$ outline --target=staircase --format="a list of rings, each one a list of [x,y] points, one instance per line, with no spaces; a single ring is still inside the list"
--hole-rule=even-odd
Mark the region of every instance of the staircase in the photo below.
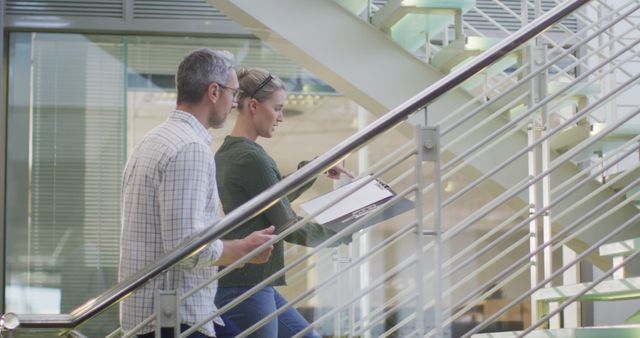
[[[619,272],[620,264],[632,271],[638,267],[636,239],[640,237],[640,213],[637,207],[640,137],[637,128],[638,107],[620,109],[621,96],[633,96],[640,74],[632,65],[637,59],[637,37],[627,36],[638,29],[639,1],[618,2],[593,21],[593,14],[607,5],[595,0],[578,9],[580,1],[562,2],[551,15],[574,5],[577,10],[541,35],[512,32],[481,9],[489,3],[519,23],[542,27],[546,22],[540,1],[523,1],[520,15],[502,1],[387,1],[374,8],[367,1],[209,0],[217,8],[380,118],[224,219],[200,239],[177,249],[187,253],[216,237],[338,161],[354,161],[350,156],[357,150],[400,135],[409,141],[392,153],[372,159],[373,165],[360,164],[360,177],[372,172],[396,191],[397,195],[317,247],[304,251],[288,248],[288,266],[263,284],[285,273],[294,290],[287,294],[289,305],[271,315],[271,319],[291,306],[316,308],[309,321],[325,336],[374,337],[509,337],[532,336],[581,337],[638,335],[634,315],[627,325],[607,328],[560,328],[557,318],[561,311],[565,319],[577,316],[566,307],[574,301],[638,297],[639,278]],[[75,317],[59,319],[55,327],[75,327],[99,312],[96,305],[114,301],[135,288],[120,286],[80,308]],[[611,280],[567,282],[580,262],[589,262],[615,277]],[[367,221],[408,198],[416,209],[357,232]],[[468,14],[487,19],[502,36],[490,37],[464,20]],[[354,233],[354,245],[347,249],[328,249],[342,234]],[[143,272],[148,276],[181,259],[174,254]],[[46,327],[42,320],[19,315],[24,328]],[[316,216],[312,213],[280,235],[284,237]],[[114,331],[112,337],[130,337],[136,333]],[[332,298],[323,308],[313,304]],[[574,27],[564,25],[568,21],[581,23]]]
[[[212,4],[247,29],[314,73],[322,76],[325,81],[373,114],[378,116],[397,106],[430,84],[442,79],[445,75],[435,67],[422,61],[402,46],[407,44],[394,42],[384,33],[390,19],[381,19],[418,11],[399,6],[400,1],[390,1],[372,16],[373,25],[359,18],[362,13],[352,13],[338,3],[331,1],[306,2],[283,0],[260,4],[247,0],[211,0]],[[498,87],[482,91],[478,96],[461,87],[454,88],[429,105],[429,122],[441,125],[446,132],[443,142],[447,156],[456,157],[488,137],[493,131],[506,128],[503,116],[494,115],[508,104],[514,109],[525,100],[526,90],[521,86],[512,93],[500,97],[500,86],[505,87],[505,73],[501,71]],[[466,176],[477,177],[492,170],[493,164],[508,160],[508,155],[527,146],[526,121],[518,123],[522,131],[493,142],[490,162],[483,157],[471,157],[460,170]],[[527,157],[520,157],[502,170],[501,175],[491,177],[492,183],[505,192],[527,176]],[[436,7],[447,3],[451,6],[437,12],[457,13],[466,10],[471,1],[416,1],[411,3],[412,8],[425,4]],[[554,170],[552,180],[562,181],[579,174],[581,170],[575,164],[565,163]],[[578,249],[584,245],[594,243],[602,234],[595,231],[574,240],[570,245]],[[440,25],[419,26],[420,31],[434,37],[446,34],[426,29],[442,29],[449,22],[455,22],[455,14],[448,14],[452,18]],[[620,215],[611,215],[611,224],[616,224],[637,212],[633,206],[622,208]],[[562,70],[560,64],[572,61],[569,55],[552,66],[559,81],[568,70]],[[410,123],[399,127],[408,138],[412,138],[412,124],[421,123],[410,119]],[[526,192],[511,202],[521,207],[528,205]],[[570,197],[556,209],[578,204],[576,197]],[[281,20],[280,13],[295,13],[295,20]],[[638,236],[640,231],[630,230],[618,239]],[[520,72],[512,71],[510,82],[524,71],[520,66]],[[602,202],[608,197],[604,190],[596,199]],[[460,118],[474,111],[474,118],[466,120]],[[564,227],[562,218],[553,225],[558,228]],[[597,264],[605,269],[607,262],[598,259]],[[583,210],[576,210],[575,216],[594,205],[585,205]],[[585,193],[596,190],[597,184],[585,189]],[[347,1],[349,8],[363,8]],[[380,12],[388,13],[373,21]],[[376,69],[373,82],[370,69]],[[331,18],[332,24],[326,25],[326,18]],[[555,49],[553,53],[558,54],[561,50]],[[429,13],[434,8],[426,7]],[[501,114],[510,114],[508,109]],[[574,85],[573,90],[582,89]],[[374,26],[377,21],[381,28]],[[434,60],[439,52],[434,52]],[[572,93],[571,98],[580,93]],[[474,77],[471,82],[479,81]]]

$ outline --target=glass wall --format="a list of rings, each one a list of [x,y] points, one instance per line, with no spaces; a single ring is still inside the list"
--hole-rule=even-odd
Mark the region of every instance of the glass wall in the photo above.
[[[72,34],[47,34],[18,33],[10,35],[9,84],[7,148],[6,249],[6,309],[20,313],[67,313],[116,282],[118,257],[119,217],[119,179],[125,158],[125,60],[123,38],[110,36],[91,37]],[[116,319],[113,312],[103,316],[106,321]],[[115,329],[112,324],[104,329]]]
[[[281,138],[265,142],[266,149],[286,151],[290,156],[283,156],[282,172],[292,171],[298,161],[316,156],[355,131],[355,109],[331,88],[256,39],[125,36],[20,32],[9,35],[8,152],[7,166],[5,296],[6,310],[19,313],[67,313],[116,283],[120,224],[119,206],[120,177],[129,151],[146,132],[163,121],[175,104],[174,72],[182,57],[191,50],[205,46],[234,52],[239,66],[267,68],[284,79],[291,91],[285,118],[292,122],[281,130]],[[81,330],[90,337],[103,336],[117,328],[117,312],[112,310]],[[310,147],[283,146],[281,142],[287,136],[307,138],[317,136],[326,141],[309,143]],[[214,149],[233,124],[233,115],[225,129],[214,131]],[[325,114],[303,115],[322,108],[332,110]],[[329,129],[335,134],[327,138]]]

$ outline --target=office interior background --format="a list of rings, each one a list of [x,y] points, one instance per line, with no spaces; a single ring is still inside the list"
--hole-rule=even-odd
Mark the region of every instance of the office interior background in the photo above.
[[[254,35],[203,0],[146,1],[142,0],[47,1],[3,0],[0,5],[2,66],[1,95],[2,128],[3,218],[0,302],[2,312],[31,313],[67,313],[116,283],[120,233],[119,210],[120,177],[129,153],[144,134],[162,122],[175,105],[174,73],[182,57],[191,50],[202,47],[229,50],[235,55],[238,67],[263,67],[285,80],[288,90],[284,119],[273,138],[259,140],[277,162],[283,174],[294,171],[299,161],[312,159],[328,150],[377,118],[350,97],[329,85],[327,74],[313,73]],[[369,162],[391,153],[411,139],[407,135],[395,130],[380,137],[361,154],[345,160],[344,165],[356,174],[366,171]],[[298,293],[324,277],[318,271],[333,271],[358,250],[357,246],[327,249],[331,258],[317,261],[317,267],[281,290],[285,295]],[[300,306],[311,317],[341,302],[344,295],[359,289],[363,282],[356,275],[338,280],[335,288],[321,292]],[[637,300],[584,305],[584,312],[593,325],[617,324],[618,318],[634,313],[640,305]],[[478,227],[448,244],[449,253],[490,231],[493,226],[510,218],[516,208],[505,205],[483,218]],[[465,217],[467,211],[490,200],[498,193],[492,186],[487,186],[463,198],[444,217],[444,222],[453,224]],[[398,242],[385,250],[386,254],[371,265],[371,275],[382,273],[410,254],[410,249]],[[103,336],[117,328],[117,309],[112,309],[82,330],[89,336]],[[384,302],[413,282],[401,273],[371,297],[371,303]],[[528,276],[522,275],[499,292],[499,297],[512,300],[529,287]],[[370,231],[372,242],[385,237],[407,221],[400,217]],[[333,181],[322,177],[299,201],[304,201],[333,189]],[[235,115],[232,111],[224,128],[210,131],[214,138],[211,151],[216,150],[234,123]],[[464,185],[472,180],[462,173],[448,179],[445,190]],[[463,19],[479,24],[478,29],[492,35],[492,27],[482,27],[483,17],[469,12]],[[291,246],[291,258],[309,249]],[[519,321],[529,316],[527,305],[521,305]],[[296,20],[296,13],[282,12],[282,20]],[[515,250],[514,255],[524,256],[529,249],[523,245]],[[502,1],[506,5],[516,9],[521,1]],[[492,7],[491,1],[478,1],[478,6]],[[597,275],[600,270],[587,264],[585,268]],[[371,4],[382,8],[387,1],[377,0]],[[509,262],[498,262],[495,271],[507,266]],[[495,246],[490,252],[500,252],[507,247]],[[557,1],[542,1],[550,9]],[[376,69],[371,69],[371,81],[376,81]],[[347,324],[334,322],[326,325],[336,327]],[[387,174],[391,178],[398,174],[398,169]],[[638,103],[629,98],[629,105]],[[492,269],[482,273],[490,276]]]

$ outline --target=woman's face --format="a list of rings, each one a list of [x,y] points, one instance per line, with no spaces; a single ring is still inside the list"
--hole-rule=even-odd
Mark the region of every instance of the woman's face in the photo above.
[[[254,126],[258,136],[268,138],[272,137],[278,124],[284,121],[283,114],[283,110],[286,97],[286,92],[283,90],[279,90],[275,92],[267,99],[262,102],[255,101],[256,106],[255,109],[255,113],[253,117]]]

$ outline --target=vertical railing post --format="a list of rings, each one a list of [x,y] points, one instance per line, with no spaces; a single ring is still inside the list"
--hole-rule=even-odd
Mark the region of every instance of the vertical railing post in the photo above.
[[[348,279],[349,275],[349,271],[340,278],[337,278],[335,282],[336,285],[335,290],[335,306],[340,309],[339,315],[334,317],[334,331],[336,335],[341,336],[345,330],[343,326],[343,317],[345,310],[348,314],[350,311],[350,307],[344,308],[344,299],[349,292],[348,288],[350,284]],[[334,274],[341,270],[351,262],[351,243],[348,247],[343,245],[333,248]],[[346,281],[344,275],[348,276]],[[345,328],[348,332],[349,327]]]
[[[465,38],[464,36],[463,19],[463,14],[461,9],[457,9],[456,11],[455,9],[454,21],[454,25],[455,33],[454,38],[456,42],[462,42],[464,47],[464,42]]]
[[[423,307],[425,303],[424,286],[423,280],[425,259],[422,253],[424,246],[424,241],[423,237],[424,229],[424,203],[423,192],[425,185],[423,175],[424,134],[423,131],[425,126],[416,125],[415,131],[416,137],[416,147],[417,155],[415,163],[416,186],[415,199],[415,214],[416,218],[415,241],[416,253],[417,257],[416,268],[415,286],[416,290],[416,310],[415,323],[417,336],[424,337],[425,323],[424,312]],[[425,108],[425,122],[427,112]]]
[[[180,327],[179,300],[176,290],[161,290],[157,289],[155,292],[155,300],[154,304],[156,317],[155,324],[155,338],[161,338],[161,332],[162,328],[173,328],[174,337],[180,337]]]
[[[532,71],[537,72],[535,94],[534,93],[536,103],[547,97],[548,92],[548,78],[546,69],[541,69],[543,65],[547,63],[547,47],[539,36],[535,40],[535,55],[533,56]],[[550,196],[551,192],[550,183],[550,174],[542,178],[541,195],[537,204],[543,208],[550,205]],[[539,130],[545,135],[548,128],[547,124],[548,116],[548,105],[544,105],[540,111],[540,118],[538,124],[534,126],[533,134],[534,138],[538,136]],[[548,139],[542,142],[540,155],[541,163],[540,171],[544,172],[548,170],[550,163],[550,147]],[[551,246],[548,246],[543,249],[543,278],[546,279],[552,274],[552,257]],[[551,230],[550,213],[547,209],[542,216],[542,239],[545,243],[549,241],[552,235]],[[542,14],[542,4],[540,0],[535,0],[535,18]],[[556,316],[550,321],[551,327],[560,327],[560,317]],[[554,310],[557,303],[550,304],[550,311]],[[546,287],[551,287],[551,283],[547,283]]]
[[[537,219],[533,218],[529,223],[529,248],[530,252],[534,252],[538,245],[538,234]],[[538,282],[538,256],[533,254],[529,260],[530,264],[529,272],[530,274],[530,286],[533,288]],[[522,62],[529,65],[529,71],[534,73],[534,47],[533,42],[529,42],[523,53]],[[536,175],[536,163],[535,148],[527,153],[528,176],[530,179]],[[536,208],[536,187],[533,183],[528,189],[529,215],[534,215]],[[523,27],[529,22],[528,12],[528,0],[521,0],[521,21]],[[527,132],[527,145],[531,145],[535,141],[534,132],[534,122],[531,116],[528,121]],[[528,107],[533,106],[535,101],[534,92],[534,88],[536,88],[537,79],[533,78],[529,84],[529,98]],[[531,322],[535,322],[537,318],[537,304],[534,300],[530,302],[531,314]]]
[[[439,127],[435,126],[416,126],[417,144],[416,175],[417,190],[415,202],[416,206],[416,246],[418,250],[418,257],[416,265],[416,288],[417,296],[416,331],[419,336],[424,336],[425,332],[424,304],[426,300],[423,279],[426,259],[422,253],[424,246],[424,235],[432,235],[434,240],[434,252],[433,256],[434,272],[434,281],[433,296],[434,300],[433,313],[433,322],[435,330],[435,337],[443,337],[442,293],[441,268],[442,264],[441,219],[440,211],[442,198],[441,193],[441,184],[439,144]],[[425,187],[423,165],[425,161],[434,162],[433,173],[433,227],[431,231],[425,231],[424,220],[424,199],[422,193]],[[425,111],[425,125],[426,121],[426,109]]]
[[[433,205],[435,241],[434,249],[435,279],[435,293],[434,300],[436,333],[436,337],[444,337],[442,324],[444,319],[442,299],[443,292],[442,281],[442,266],[443,262],[442,243],[442,218],[441,213],[442,199],[441,164],[440,151],[439,127],[435,126],[431,131],[431,135],[433,138],[433,148],[430,152],[434,158],[430,159],[434,162],[433,171],[433,184],[434,198]]]
[[[359,257],[368,255],[370,248],[370,234],[368,229],[365,229],[359,232],[357,244]],[[362,175],[369,170],[369,149],[367,145],[358,150],[358,173]],[[363,319],[363,327],[366,327],[370,322],[365,318],[369,318],[370,308],[370,298],[369,294],[365,294],[360,300],[359,304],[360,312],[358,317]],[[360,289],[365,289],[369,287],[370,275],[370,265],[367,260],[360,265],[359,272],[359,281]],[[368,111],[359,106],[358,109],[358,124],[359,130],[365,129],[368,124]],[[363,334],[363,338],[370,338],[372,334],[368,331]]]

